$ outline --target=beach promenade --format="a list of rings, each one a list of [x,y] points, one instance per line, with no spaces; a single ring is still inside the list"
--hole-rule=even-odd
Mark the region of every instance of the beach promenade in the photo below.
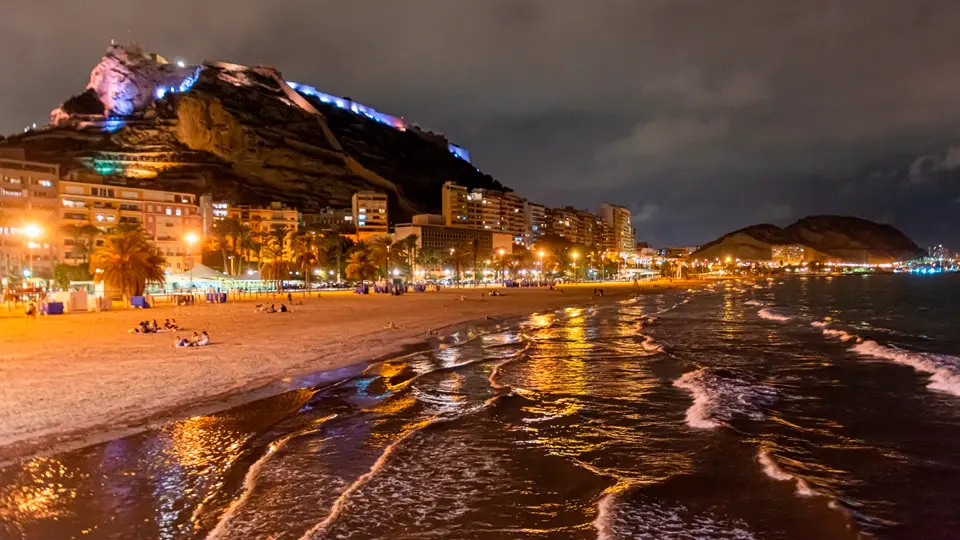
[[[400,296],[329,293],[304,297],[296,293],[291,313],[255,313],[256,300],[220,304],[76,314],[29,320],[23,317],[0,317],[0,462],[34,454],[65,449],[134,432],[165,421],[220,410],[282,391],[292,378],[380,358],[426,340],[448,335],[463,323],[492,324],[491,318],[503,319],[545,310],[623,300],[639,293],[703,286],[701,280],[644,284],[640,290],[631,284],[603,284],[605,297],[593,297],[594,284],[566,285],[561,292],[544,289],[499,289],[505,296],[484,296],[485,289],[453,289]],[[145,318],[163,320],[174,317],[183,329],[180,333],[132,334],[127,331]],[[212,345],[200,348],[174,349],[175,338],[204,330],[211,334]],[[286,303],[286,296],[270,302]]]

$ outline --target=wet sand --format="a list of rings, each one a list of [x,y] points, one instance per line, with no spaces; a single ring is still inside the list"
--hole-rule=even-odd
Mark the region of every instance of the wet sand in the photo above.
[[[297,377],[369,361],[450,333],[464,323],[517,316],[538,311],[629,298],[639,291],[631,284],[603,284],[604,298],[593,297],[594,284],[563,286],[564,293],[542,289],[507,289],[503,297],[482,296],[483,289],[455,289],[400,296],[325,293],[320,297],[294,298],[305,303],[289,313],[255,314],[255,300],[221,304],[77,314],[31,320],[7,317],[0,319],[0,461],[63,450],[126,435],[170,420],[217,411],[310,383]],[[162,321],[173,316],[183,328],[183,332],[140,335],[126,332],[146,317]],[[211,334],[212,344],[204,348],[174,349],[175,336],[203,330]],[[643,285],[642,293],[704,285],[703,281],[678,281]]]

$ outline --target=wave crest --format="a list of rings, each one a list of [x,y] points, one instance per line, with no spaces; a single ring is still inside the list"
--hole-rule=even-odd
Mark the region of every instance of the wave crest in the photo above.
[[[769,309],[765,308],[758,311],[758,314],[761,318],[774,321],[783,322],[788,321],[792,319],[792,317],[776,313]]]
[[[776,391],[770,387],[751,380],[751,376],[744,372],[737,372],[729,369],[703,368],[696,371],[688,372],[673,382],[674,386],[687,390],[695,400],[686,413],[686,420],[689,426],[698,429],[712,429],[729,422],[735,416],[745,416],[754,420],[761,420],[765,418],[764,409],[773,403],[777,397]]]
[[[928,385],[929,389],[940,390],[960,397],[960,359],[951,356],[928,353],[912,352],[892,346],[885,346],[871,340],[864,340],[850,349],[860,355],[884,359],[913,367],[916,371],[929,374],[931,381]]]

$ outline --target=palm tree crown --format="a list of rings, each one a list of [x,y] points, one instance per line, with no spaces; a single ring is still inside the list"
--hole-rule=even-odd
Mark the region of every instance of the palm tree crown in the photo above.
[[[165,281],[164,270],[166,260],[152,244],[146,232],[142,228],[121,230],[105,239],[104,244],[96,249],[91,256],[90,269],[96,283],[103,282],[109,287],[118,290],[126,297],[142,295],[148,282],[156,282],[161,284]]]

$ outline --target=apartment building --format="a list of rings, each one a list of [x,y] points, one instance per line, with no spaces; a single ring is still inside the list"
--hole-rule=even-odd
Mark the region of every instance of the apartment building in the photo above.
[[[377,236],[388,234],[388,199],[386,194],[372,191],[361,191],[354,194],[352,198],[352,216],[358,239],[362,241]]]
[[[442,212],[447,226],[466,226],[471,224],[468,223],[469,213],[469,207],[471,201],[469,191],[464,187],[449,181],[444,183],[442,190]]]
[[[528,201],[524,201],[524,243],[528,248],[532,245],[545,233],[547,216],[545,206]]]
[[[302,220],[302,214],[296,209],[288,207],[279,202],[273,202],[266,206],[232,205],[220,202],[214,205],[214,217],[220,217],[225,213],[226,217],[233,219],[248,227],[255,233],[261,233],[268,234],[278,230],[287,231],[294,231],[298,229]]]
[[[635,233],[631,220],[631,214],[630,210],[624,207],[608,203],[603,203],[600,207],[598,212],[612,232],[613,238],[612,244],[613,250],[622,253],[634,253],[636,250]]]
[[[420,249],[435,251],[442,254],[449,253],[450,249],[462,248],[477,240],[481,251],[491,254],[501,249],[506,253],[513,253],[513,239],[509,234],[485,230],[456,226],[435,225],[425,224],[430,221],[422,218],[419,223],[399,224],[395,227],[395,238],[401,239],[413,234],[417,235],[417,244]]]
[[[343,208],[327,207],[317,211],[309,212],[303,212],[302,217],[303,225],[317,231],[330,231],[345,234],[356,232],[354,227],[352,208]]]
[[[59,181],[60,222],[66,230],[70,225],[78,226],[92,225],[105,234],[113,233],[119,225],[141,226],[152,238],[158,249],[167,258],[167,269],[173,273],[183,272],[199,261],[200,246],[188,246],[186,240],[188,233],[201,234],[202,219],[195,195],[105,182],[102,176],[98,181],[85,178],[83,182],[74,180],[63,180]],[[67,263],[77,264],[86,258],[77,247],[78,238],[66,231],[60,231],[63,258]],[[95,239],[95,246],[103,243],[103,239]]]
[[[48,274],[59,257],[56,249],[58,233],[56,229],[58,204],[57,189],[60,173],[57,165],[10,159],[0,159],[0,279],[13,272],[32,267],[34,274]]]

